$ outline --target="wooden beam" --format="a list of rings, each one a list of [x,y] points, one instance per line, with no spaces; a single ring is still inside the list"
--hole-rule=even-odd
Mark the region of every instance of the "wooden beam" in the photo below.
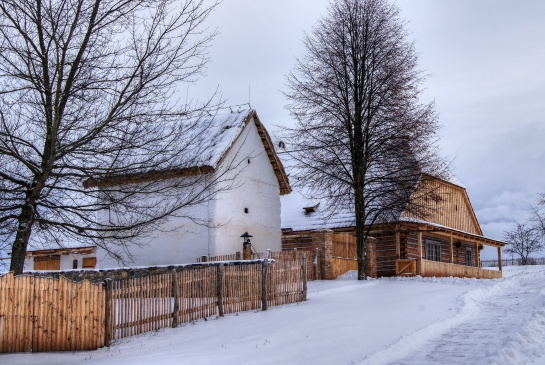
[[[496,248],[498,249],[498,259],[499,267],[499,271],[502,271],[502,258],[501,247]]]
[[[453,237],[451,233],[450,238],[450,262],[453,263],[454,263],[454,259],[453,246]]]
[[[422,241],[422,232],[418,232],[418,258],[417,271],[417,275],[421,275],[422,257],[423,256],[422,253],[423,248]]]
[[[397,230],[395,234],[396,244],[396,251],[397,259],[399,259],[401,258],[400,241],[400,234]]]
[[[479,245],[476,241],[475,243],[475,265],[476,267],[480,267],[479,250],[478,245]]]

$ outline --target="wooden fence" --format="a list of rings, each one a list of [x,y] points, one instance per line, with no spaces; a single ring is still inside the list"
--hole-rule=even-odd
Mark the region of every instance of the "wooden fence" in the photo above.
[[[96,285],[86,281],[79,283],[72,282],[63,278],[57,279],[26,276],[14,277],[12,272],[0,277],[0,352],[24,352],[92,350],[104,346],[104,329],[105,297],[102,285]]]
[[[502,266],[519,266],[523,265],[521,258],[513,258],[509,259],[502,259]],[[498,267],[499,262],[496,258],[492,260],[481,260],[481,267]],[[534,258],[530,257],[527,261],[527,265],[545,265],[545,258]]]
[[[0,277],[0,352],[63,351],[92,350],[109,344],[114,340],[213,316],[222,316],[226,313],[232,313],[297,302],[306,300],[306,263],[304,255],[302,261],[282,261],[262,260],[182,266],[169,273],[115,281],[107,280],[104,285],[87,282],[76,283],[67,280],[26,276],[14,277],[11,273]]]
[[[106,340],[106,344],[113,340],[171,326],[175,327],[179,324],[213,316],[263,308],[306,300],[306,278],[303,271],[306,267],[306,261],[269,262],[267,260],[211,264],[205,266],[188,267],[182,270],[150,277],[130,279],[107,284],[107,292],[111,290],[111,295],[106,295],[110,311],[107,315],[108,322],[105,326],[109,329]]]
[[[300,249],[302,250],[295,249],[287,250],[272,252],[268,253],[270,259],[277,261],[297,261],[302,262],[304,256],[306,257],[307,265],[306,273],[308,281],[317,280],[321,277],[317,256],[317,252],[314,250]],[[242,255],[240,251],[234,254],[213,256],[203,256],[196,259],[196,263],[242,260]],[[253,252],[250,259],[255,260],[264,258],[267,253],[259,253]]]

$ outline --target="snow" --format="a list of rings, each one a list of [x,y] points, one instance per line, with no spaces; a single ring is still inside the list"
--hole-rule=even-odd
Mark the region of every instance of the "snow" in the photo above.
[[[320,199],[309,199],[306,193],[294,189],[291,194],[281,196],[281,215],[282,229],[290,228],[295,231],[304,230],[341,228],[346,227],[355,227],[355,214],[349,207],[342,207],[338,208],[333,212],[328,211],[325,205],[320,203]],[[430,224],[438,227],[452,229],[435,223],[419,219],[408,217],[404,217],[400,215],[398,219],[400,221]],[[316,207],[315,211],[308,214],[305,213],[304,207]],[[289,160],[283,156],[283,163],[289,172]],[[454,184],[463,187],[461,183],[458,182]],[[448,182],[453,183],[458,180],[449,180]],[[462,233],[467,232],[458,231]]]
[[[195,166],[208,166],[217,167],[222,158],[235,141],[245,127],[247,118],[254,111],[249,109],[242,110],[225,113],[221,113],[211,116],[203,116],[198,119],[199,123],[204,129],[198,128],[195,130],[196,135],[194,139],[199,141],[201,151],[204,151]],[[192,119],[189,124],[195,121]],[[193,139],[193,137],[188,138]]]
[[[319,201],[305,198],[299,191],[293,190],[290,194],[281,196],[281,220],[282,228],[290,228],[294,230],[321,229],[325,229],[347,227],[351,227],[355,226],[355,216],[353,212],[347,209],[338,209],[332,214],[324,209],[324,204],[319,205]],[[316,211],[309,214],[305,214],[304,207],[312,207],[317,206]]]
[[[351,273],[338,280],[310,282],[308,302],[270,308],[267,312],[252,311],[194,322],[175,329],[167,329],[121,340],[110,347],[88,352],[17,354],[0,355],[0,364],[126,364],[137,365],[154,363],[165,364],[374,364],[545,364],[545,289],[542,284],[545,278],[545,266],[505,267],[503,279],[485,280],[449,278],[388,278],[358,282]]]

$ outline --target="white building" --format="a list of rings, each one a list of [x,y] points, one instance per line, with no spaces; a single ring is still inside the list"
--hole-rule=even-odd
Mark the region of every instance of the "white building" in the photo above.
[[[210,116],[214,128],[209,128],[206,140],[202,141],[210,152],[208,169],[203,169],[205,174],[215,174],[222,170],[225,164],[237,167],[229,171],[236,180],[234,189],[219,192],[215,199],[200,205],[189,207],[187,214],[194,219],[171,218],[153,238],[143,238],[144,246],[131,246],[130,251],[130,266],[146,266],[190,263],[204,255],[212,256],[231,254],[242,250],[242,241],[241,235],[245,232],[250,232],[254,237],[252,241],[253,250],[260,252],[269,249],[276,251],[281,251],[280,195],[289,194],[291,190],[287,176],[281,163],[276,154],[269,135],[253,109]],[[37,251],[30,251],[26,264],[26,269],[34,269],[36,262],[41,261],[40,267],[71,269],[76,266],[71,249],[64,248],[59,250]],[[96,268],[103,269],[124,266],[108,255],[106,251],[98,247],[92,252],[85,251],[77,268],[82,268],[83,258],[88,258],[87,263],[91,262],[90,258],[96,257]],[[59,262],[48,265],[43,263],[47,256]],[[178,180],[189,177],[177,176]],[[171,176],[164,180],[167,184]],[[196,223],[206,221],[207,224]]]

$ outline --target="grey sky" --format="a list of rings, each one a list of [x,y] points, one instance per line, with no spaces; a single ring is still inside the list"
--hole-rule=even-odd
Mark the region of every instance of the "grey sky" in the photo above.
[[[435,100],[442,127],[439,144],[444,155],[453,160],[453,171],[465,185],[486,236],[501,240],[503,231],[510,228],[512,220],[526,220],[529,204],[535,203],[538,193],[545,192],[545,176],[541,162],[545,160],[545,24],[545,1],[469,0],[397,0],[403,18],[409,22],[407,28],[420,56],[420,69],[427,73],[425,100]],[[247,87],[251,86],[251,103],[269,129],[274,133],[274,125],[292,123],[291,119],[284,107],[286,101],[281,93],[284,89],[284,75],[290,71],[296,56],[303,55],[302,40],[304,31],[309,32],[320,16],[326,14],[328,0],[225,0],[208,20],[221,32],[210,51],[211,61],[207,74],[191,91],[202,92],[218,85],[230,104],[246,103],[249,98]]]

